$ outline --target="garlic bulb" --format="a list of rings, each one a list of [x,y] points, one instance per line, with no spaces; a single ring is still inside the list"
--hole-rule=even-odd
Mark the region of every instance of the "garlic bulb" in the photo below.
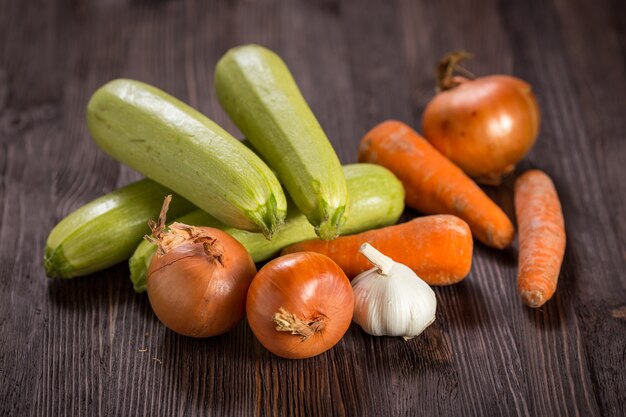
[[[362,327],[365,332],[377,336],[402,336],[407,339],[417,336],[427,327],[434,322],[436,309],[436,298],[433,290],[408,267],[404,264],[398,263],[380,252],[368,243],[364,243],[360,248],[360,252],[373,263],[376,267],[358,275],[352,282],[355,301],[355,308],[353,320]]]

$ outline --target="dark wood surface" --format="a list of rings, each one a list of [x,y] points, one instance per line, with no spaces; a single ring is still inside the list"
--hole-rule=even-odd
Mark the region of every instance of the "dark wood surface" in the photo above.
[[[197,416],[394,416],[620,416],[626,408],[626,168],[626,9],[622,0],[412,1],[247,1],[1,0],[0,11],[0,416]],[[79,206],[140,176],[99,151],[85,130],[85,107],[91,92],[108,80],[123,76],[149,82],[190,103],[234,133],[238,132],[218,105],[212,85],[214,63],[229,47],[252,41],[272,48],[285,59],[344,163],[356,161],[356,145],[367,129],[387,118],[400,119],[419,128],[422,110],[433,94],[433,67],[440,54],[463,47],[477,56],[468,66],[475,74],[512,73],[532,83],[542,109],[543,122],[538,143],[517,171],[538,167],[552,175],[563,202],[568,240],[557,296],[539,310],[524,308],[515,292],[516,250],[496,251],[477,244],[471,275],[459,285],[436,289],[439,305],[437,322],[416,340],[369,337],[355,325],[334,349],[311,360],[289,361],[273,356],[258,343],[245,322],[226,335],[202,341],[181,337],[165,329],[152,313],[146,296],[133,293],[126,264],[90,276],[62,282],[45,278],[41,257],[47,234],[57,221]],[[511,181],[489,194],[512,215]]]

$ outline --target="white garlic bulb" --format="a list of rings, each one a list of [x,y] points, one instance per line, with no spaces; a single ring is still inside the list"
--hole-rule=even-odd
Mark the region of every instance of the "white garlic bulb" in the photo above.
[[[407,266],[394,261],[374,248],[368,243],[364,243],[359,251],[371,261],[375,267],[358,275],[352,282],[355,301],[355,308],[353,320],[362,327],[365,332],[377,336],[400,336],[409,339],[418,335],[435,320],[436,304],[436,297],[434,291]]]

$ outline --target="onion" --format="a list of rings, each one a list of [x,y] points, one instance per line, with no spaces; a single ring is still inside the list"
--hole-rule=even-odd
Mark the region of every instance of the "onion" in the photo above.
[[[478,182],[493,185],[500,184],[502,176],[513,171],[516,163],[528,153],[534,144],[539,130],[540,116],[539,107],[528,83],[512,76],[500,75],[487,76],[474,79],[452,75],[456,71],[467,73],[458,63],[472,56],[466,52],[458,51],[444,56],[438,67],[438,93],[427,106],[423,118],[423,133],[433,146],[455,163]]]
[[[247,318],[253,332],[263,346],[273,353],[284,358],[295,359],[308,358],[319,354],[331,348],[343,337],[351,322],[354,308],[354,298],[351,285],[344,272],[329,258],[324,255],[310,252],[301,252],[282,256],[268,263],[258,272],[249,289],[246,306]]]
[[[207,337],[221,334],[231,329],[244,317],[247,290],[257,270],[250,255],[240,243],[225,232],[214,228],[189,226],[181,223],[173,223],[166,231],[165,218],[171,195],[165,200],[158,224],[151,222],[152,236],[148,239],[158,244],[158,249],[150,264],[147,274],[147,291],[151,306],[161,322],[170,329],[185,336],[198,337]]]

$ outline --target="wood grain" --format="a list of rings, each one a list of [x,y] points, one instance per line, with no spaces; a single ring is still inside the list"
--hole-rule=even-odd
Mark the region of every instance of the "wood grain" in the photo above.
[[[2,416],[96,415],[101,416],[313,416],[456,415],[485,416],[621,416],[626,402],[626,220],[626,140],[626,32],[624,3],[617,0],[439,1],[239,0],[235,1],[11,0],[0,2],[0,410]],[[524,308],[515,291],[516,250],[496,251],[477,244],[471,275],[459,285],[436,289],[439,305],[437,320],[422,336],[409,342],[368,336],[355,325],[334,349],[311,360],[289,361],[274,357],[257,342],[245,321],[227,335],[205,340],[186,339],[165,329],[152,313],[146,296],[133,293],[125,264],[82,278],[66,281],[46,280],[40,260],[47,235],[56,222],[87,201],[140,177],[107,156],[89,139],[85,124],[85,106],[94,89],[115,77],[137,78],[157,86],[193,105],[238,136],[238,131],[219,106],[213,88],[213,69],[220,56],[231,46],[251,42],[267,45],[284,58],[344,163],[355,162],[357,142],[371,126],[390,117],[420,127],[422,111],[433,93],[433,66],[441,54],[464,47],[477,56],[468,66],[476,74],[511,73],[530,81],[541,105],[543,118],[539,142],[517,171],[538,167],[552,175],[562,200],[569,240],[556,297],[538,311]],[[512,181],[487,192],[512,216]],[[403,218],[417,215],[408,209]]]

